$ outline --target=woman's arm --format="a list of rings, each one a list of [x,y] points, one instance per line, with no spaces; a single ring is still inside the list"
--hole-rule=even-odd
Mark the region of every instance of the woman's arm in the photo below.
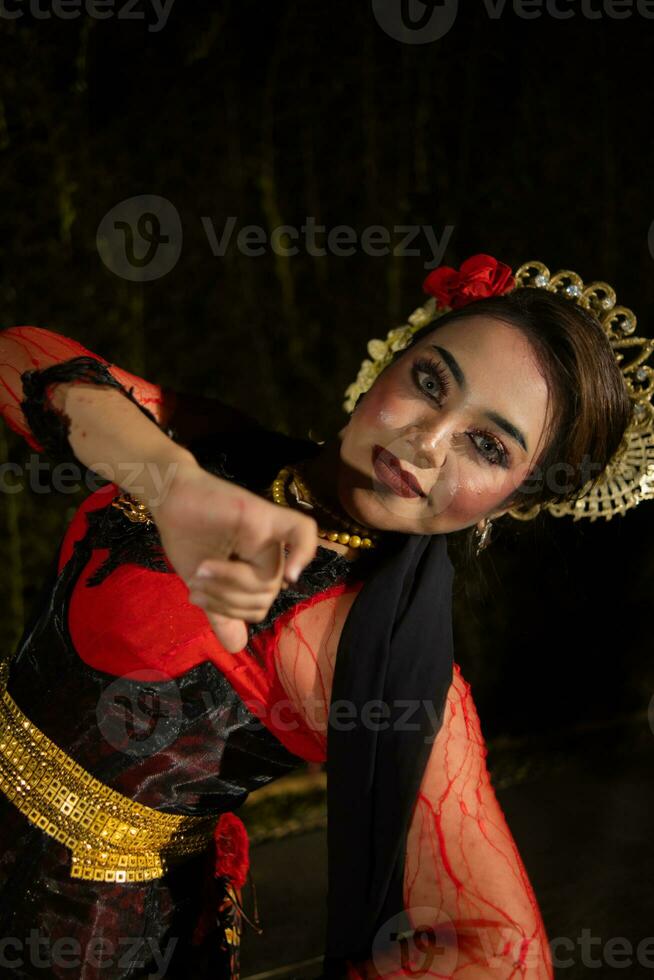
[[[32,448],[40,452],[48,452],[48,447],[41,444],[25,415],[22,404],[26,396],[22,375],[29,371],[42,371],[57,365],[61,367],[61,377],[67,374],[71,383],[91,382],[87,371],[85,380],[78,358],[88,358],[105,368],[110,377],[166,431],[178,442],[186,446],[195,439],[223,432],[239,432],[260,428],[256,420],[218,400],[181,392],[165,386],[159,386],[110,363],[71,338],[37,326],[17,326],[0,331],[0,413],[11,428],[25,439]],[[48,386],[47,396],[54,391],[54,383]],[[99,374],[94,383],[102,383]]]
[[[133,493],[149,506],[156,506],[177,465],[195,461],[189,451],[173,442],[163,430],[170,414],[169,404],[158,387],[113,366],[71,339],[37,327],[14,327],[0,333],[0,410],[9,425],[39,451],[52,451],[53,456],[69,456],[71,450],[77,460],[106,479]]]
[[[141,389],[151,408],[139,402],[95,355],[79,354],[79,347],[67,339],[38,328],[12,328],[0,335],[2,411],[9,424],[23,435],[33,447],[43,451],[41,431],[53,447],[55,456],[71,451],[79,462],[132,494],[152,513],[164,551],[177,574],[187,583],[202,561],[235,558],[232,565],[247,568],[250,582],[250,604],[239,617],[225,621],[208,616],[219,639],[230,653],[242,649],[247,641],[246,621],[250,621],[250,608],[267,610],[281,587],[283,576],[293,579],[316,552],[317,527],[312,517],[282,508],[204,470],[189,450],[178,444],[163,431],[158,421],[165,421],[165,403],[156,392]],[[64,352],[76,354],[72,359],[62,360]]]
[[[476,980],[551,980],[553,975],[548,942],[538,904],[517,847],[493,789],[486,763],[487,750],[470,687],[455,664],[442,727],[435,739],[416,802],[407,840],[405,875],[405,904],[413,928],[428,927],[419,936],[423,949],[415,948],[411,962],[424,971],[423,976],[459,976]]]
[[[125,395],[131,392],[131,396],[163,429],[170,425],[174,397],[161,388],[111,364],[73,339],[43,328],[33,326],[10,327],[0,332],[0,413],[10,427],[25,439],[32,448],[40,452],[47,452],[48,447],[43,446],[26,417],[25,410],[33,412],[32,418],[45,415],[52,404],[48,397],[54,391],[55,381],[47,385],[42,405],[28,395],[25,373],[31,371],[32,388],[36,387],[39,372],[56,369],[61,383],[78,384],[90,380],[89,363],[98,366],[96,383],[103,384],[102,368],[117,389],[124,385]]]
[[[281,588],[284,576],[292,578],[294,565],[301,569],[314,556],[317,539],[317,526],[313,519],[289,508],[283,508],[203,469],[190,451],[174,442],[119,391],[95,386],[58,384],[52,398],[56,410],[69,420],[68,440],[78,460],[127,490],[151,511],[163,548],[177,574],[188,584],[201,563],[221,561],[247,576],[245,605],[231,619],[210,618],[219,639],[231,653],[242,649],[248,640],[245,622],[265,614]],[[282,548],[289,552],[285,559]]]
[[[349,966],[350,980],[376,980],[406,976],[447,977],[457,980],[552,980],[553,975],[548,942],[538,904],[514,840],[495,795],[486,765],[487,751],[471,692],[456,663],[441,728],[435,739],[414,808],[406,843],[403,905],[415,934],[399,939],[390,956]],[[334,668],[341,631],[357,592],[351,591],[313,603],[285,622],[277,637],[275,654],[277,674],[289,698],[326,750],[328,713]]]

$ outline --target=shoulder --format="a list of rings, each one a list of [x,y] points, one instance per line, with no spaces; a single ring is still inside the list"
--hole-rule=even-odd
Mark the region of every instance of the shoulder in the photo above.
[[[246,432],[231,432],[192,441],[187,447],[203,467],[221,477],[228,479],[256,492],[268,486],[277,475],[280,468],[286,464],[308,458],[320,451],[320,444],[310,439],[290,436],[280,432],[262,427]]]
[[[59,551],[58,569],[60,573],[68,561],[72,556],[76,542],[84,538],[88,531],[89,525],[89,515],[95,511],[107,507],[114,498],[121,492],[119,487],[114,483],[110,483],[92,493],[81,502],[74,514],[64,533]]]

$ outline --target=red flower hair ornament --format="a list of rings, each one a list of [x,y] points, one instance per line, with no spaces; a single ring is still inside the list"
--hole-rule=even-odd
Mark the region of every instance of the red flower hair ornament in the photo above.
[[[470,257],[463,262],[459,270],[445,266],[438,267],[429,274],[423,284],[423,291],[434,296],[440,305],[455,309],[465,306],[477,300],[509,292],[515,287],[515,280],[510,267],[491,256],[482,253]]]

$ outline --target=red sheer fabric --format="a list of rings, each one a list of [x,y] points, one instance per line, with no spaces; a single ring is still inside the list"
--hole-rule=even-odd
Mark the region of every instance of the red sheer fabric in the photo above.
[[[486,763],[487,752],[470,687],[455,664],[442,727],[435,740],[414,809],[407,840],[404,887],[405,909],[414,932],[364,964],[350,965],[350,978],[417,976],[469,980],[521,978],[525,980],[549,980],[553,977],[548,940],[533,888],[492,786]],[[276,633],[276,669],[290,700],[326,746],[327,718],[336,653],[341,629],[356,594],[354,590],[324,597],[307,608],[296,608]]]
[[[325,741],[321,731],[313,726],[308,704],[299,700],[300,690],[294,690],[288,679],[291,668],[279,651],[287,646],[284,638],[295,635],[294,621],[298,614],[315,606],[328,614],[340,598],[347,604],[361,586],[338,583],[278,616],[271,627],[252,635],[245,649],[235,654],[226,651],[217,638],[203,610],[188,601],[189,589],[176,573],[163,574],[130,564],[121,565],[101,584],[88,589],[86,582],[106,556],[106,549],[95,549],[83,573],[73,587],[68,609],[68,629],[76,652],[91,667],[117,676],[129,673],[139,680],[161,679],[161,672],[176,678],[201,662],[211,660],[228,679],[249,710],[292,752],[307,761],[325,761]],[[117,492],[113,483],[90,496],[79,508],[64,537],[58,565],[62,568],[72,553],[74,541],[85,534],[86,511],[105,505]],[[310,672],[313,656],[310,645],[295,670],[296,676]]]
[[[43,369],[79,356],[88,356],[109,365],[113,377],[127,388],[134,387],[133,396],[155,416],[160,425],[165,424],[173,397],[172,393],[162,388],[111,364],[72,339],[36,326],[17,326],[0,331],[0,413],[10,427],[25,439],[32,448],[40,452],[42,448],[29,428],[20,406],[23,395],[21,376],[23,372],[35,369]]]
[[[404,888],[405,906],[413,931],[365,964],[349,965],[350,978],[417,976],[446,977],[456,980],[551,980],[553,974],[547,937],[534,892],[492,786],[486,764],[486,748],[469,686],[456,663],[443,723],[434,743],[413,813],[407,840]],[[155,669],[177,676],[207,658],[223,671],[249,708],[292,752],[309,761],[324,761],[332,679],[341,630],[361,583],[336,585],[298,604],[251,638],[245,650],[231,655],[221,647],[202,610],[188,602],[188,588],[175,573],[162,574],[128,564],[115,570],[101,585],[89,589],[83,584],[107,553],[97,548],[73,592],[69,608],[69,630],[79,656],[92,667],[114,674]],[[74,341],[35,327],[15,327],[0,333],[0,414],[35,449],[40,450],[20,410],[22,372],[81,355],[97,357]],[[79,508],[64,537],[58,562],[61,570],[72,553],[73,543],[86,532],[86,512],[105,505],[120,491],[111,483],[90,496]],[[112,372],[162,423],[165,405],[162,389],[113,366]]]

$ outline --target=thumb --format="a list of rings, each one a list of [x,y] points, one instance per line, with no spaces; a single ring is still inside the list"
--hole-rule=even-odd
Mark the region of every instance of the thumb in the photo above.
[[[244,621],[213,613],[209,613],[208,616],[215,634],[221,644],[227,652],[234,653],[240,652],[246,646],[248,639],[248,634],[247,627]]]
[[[262,580],[269,581],[276,581],[281,582],[283,571],[283,548],[280,540],[272,540],[268,545],[260,547],[258,551],[248,562],[255,568]]]
[[[284,569],[284,577],[291,582],[296,582],[304,569],[315,557],[318,543],[317,524],[315,520],[305,515],[297,515],[291,514],[288,525],[283,535],[286,545],[285,549],[286,555]]]

